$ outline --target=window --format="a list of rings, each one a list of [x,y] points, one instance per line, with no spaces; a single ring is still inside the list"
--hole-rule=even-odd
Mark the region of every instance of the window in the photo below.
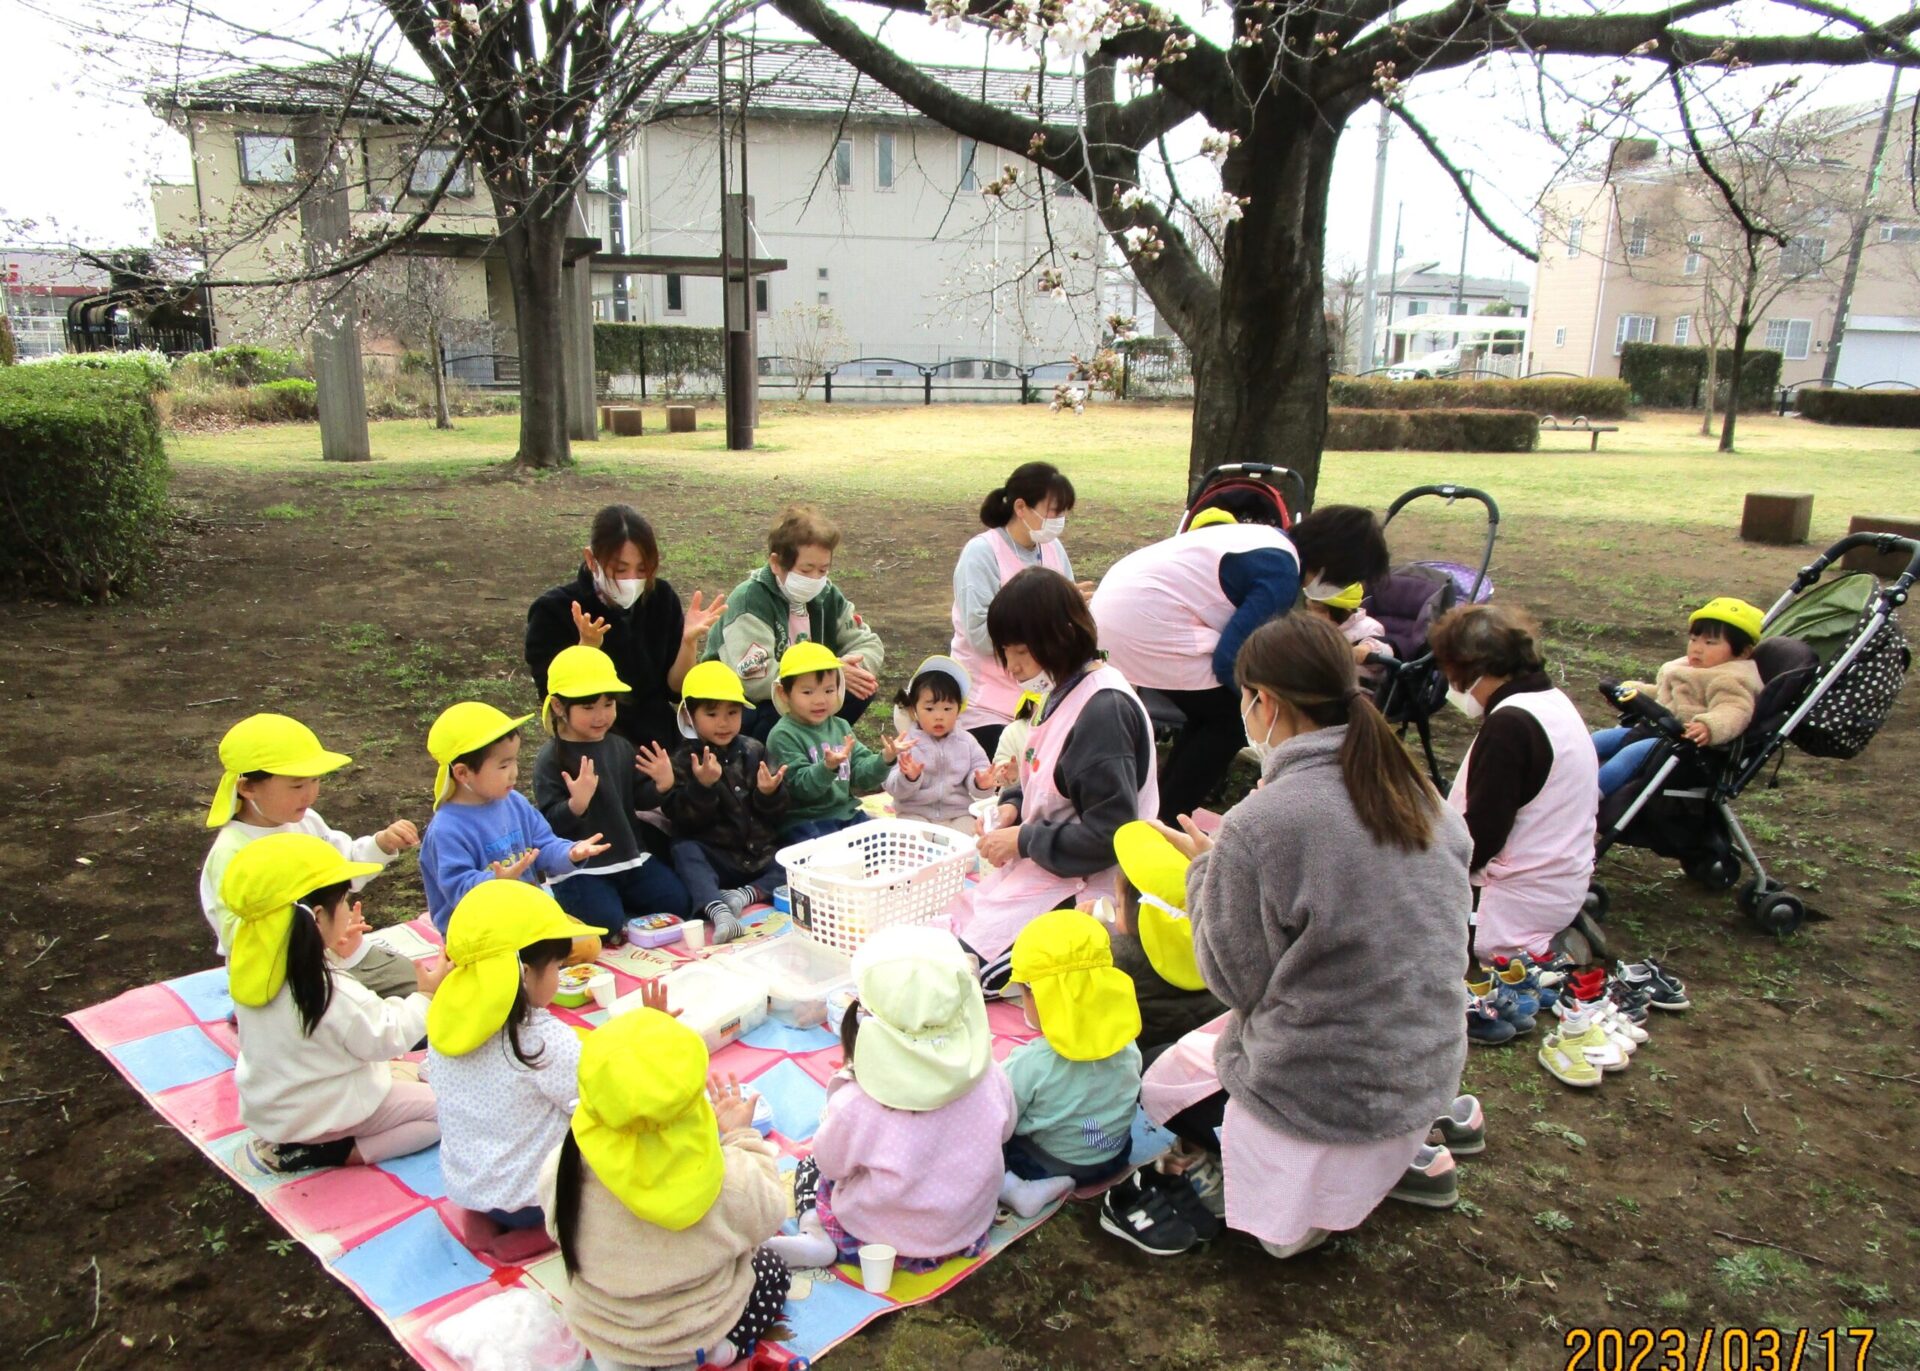
[[[1818,272],[1824,263],[1826,252],[1826,240],[1819,237],[1795,236],[1781,250],[1780,268],[1783,275],[1790,277],[1802,277]]]
[[[241,134],[238,138],[242,181],[247,184],[285,184],[295,180],[295,162],[294,139],[285,135]]]
[[[1452,315],[1464,315],[1468,312],[1467,303],[1463,300],[1458,300],[1449,302],[1447,312]]]
[[[770,313],[769,300],[769,284],[766,278],[757,278],[754,282],[755,308],[757,315],[766,316]]]
[[[977,140],[963,136],[959,140],[959,189],[965,191],[976,190],[979,184],[976,168],[978,149]]]
[[[1554,347],[1565,347],[1567,336],[1567,329],[1564,327],[1557,327],[1554,333]]]
[[[1673,332],[1673,345],[1678,346],[1687,346],[1690,341],[1691,316],[1683,315],[1675,318]]]
[[[889,131],[875,134],[875,171],[877,188],[890,191],[895,181],[895,135]]]
[[[685,314],[685,309],[683,276],[676,274],[668,274],[665,278],[665,312],[669,314]]]
[[[1655,316],[1638,314],[1622,314],[1618,319],[1614,349],[1614,355],[1620,355],[1625,344],[1630,342],[1647,343],[1653,340],[1657,321]]]
[[[830,302],[829,292],[825,291],[821,291],[817,293],[817,304],[821,306],[827,306]]]
[[[448,166],[457,160],[457,149],[441,147],[428,147],[420,151],[410,177],[408,190],[410,194],[418,196],[431,194],[446,174]],[[457,196],[471,196],[473,192],[470,168],[464,163],[458,163],[448,186],[448,193]]]
[[[1646,256],[1648,243],[1647,224],[1644,216],[1634,216],[1629,223],[1627,234],[1627,253],[1630,258],[1639,258]]]
[[[1408,317],[1424,315],[1428,312],[1429,302],[1422,300],[1410,300],[1407,305],[1406,313]]]
[[[1883,224],[1879,231],[1879,242],[1884,243],[1900,243],[1905,244],[1920,243],[1920,225],[1900,224]]]
[[[1698,274],[1701,268],[1701,255],[1699,250],[1704,241],[1704,235],[1700,233],[1689,233],[1686,238],[1687,252],[1683,262],[1682,273],[1687,276]]]
[[[1804,360],[1809,354],[1812,321],[1803,319],[1773,319],[1768,321],[1764,345],[1767,349],[1781,352],[1784,357],[1791,360]]]
[[[1576,258],[1580,255],[1582,238],[1584,226],[1584,220],[1582,216],[1573,216],[1570,221],[1568,227],[1566,257],[1571,258]]]
[[[851,186],[853,178],[853,145],[851,140],[843,138],[836,143],[833,156],[833,173],[836,186],[846,188]]]
[[[829,279],[829,269],[825,267],[821,267],[817,269],[817,277],[820,281]]]

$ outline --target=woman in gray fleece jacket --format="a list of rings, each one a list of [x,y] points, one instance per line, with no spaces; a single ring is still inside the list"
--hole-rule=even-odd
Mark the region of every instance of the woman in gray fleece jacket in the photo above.
[[[1431,1127],[1454,1100],[1466,1054],[1460,969],[1467,945],[1470,842],[1464,823],[1425,781],[1357,681],[1351,652],[1336,628],[1311,616],[1291,616],[1262,625],[1241,648],[1236,669],[1249,741],[1264,754],[1262,785],[1228,813],[1211,843],[1188,825],[1188,896],[1198,964],[1209,988],[1231,1011],[1217,1031],[1212,1065],[1227,1096],[1221,1124],[1228,1222],[1285,1256],[1359,1223],[1380,1200],[1406,1183],[1419,1190],[1441,1152],[1415,1178],[1407,1175]]]

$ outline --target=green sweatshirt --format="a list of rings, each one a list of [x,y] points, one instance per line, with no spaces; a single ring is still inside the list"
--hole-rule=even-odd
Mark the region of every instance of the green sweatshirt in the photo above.
[[[739,674],[750,703],[769,701],[780,658],[790,645],[789,602],[769,566],[761,566],[729,594],[726,615],[709,633],[704,660],[720,660]],[[820,642],[842,658],[859,654],[865,669],[878,676],[884,666],[884,650],[880,640],[838,588],[830,582],[808,605],[809,640]]]
[[[836,715],[817,725],[805,725],[790,715],[779,720],[766,741],[773,767],[787,766],[786,787],[792,803],[779,828],[783,834],[801,824],[817,820],[853,818],[860,811],[855,788],[871,793],[882,788],[890,767],[881,755],[855,740],[848,764],[831,770],[819,761],[825,749],[840,747],[852,734],[851,726]]]

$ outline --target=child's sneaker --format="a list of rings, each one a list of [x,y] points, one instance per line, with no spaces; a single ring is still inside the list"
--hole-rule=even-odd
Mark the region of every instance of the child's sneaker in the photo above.
[[[1223,1192],[1220,1196],[1222,1213],[1215,1213],[1200,1193],[1191,1173],[1174,1175],[1150,1170],[1140,1172],[1141,1186],[1164,1197],[1174,1212],[1193,1230],[1198,1242],[1203,1243],[1215,1240],[1225,1231]]]
[[[1154,1256],[1175,1255],[1190,1250],[1200,1240],[1191,1225],[1176,1211],[1168,1199],[1158,1191],[1123,1185],[1107,1192],[1101,1199],[1100,1224],[1102,1229],[1130,1243],[1140,1250]]]
[[[1224,1189],[1224,1175],[1221,1163],[1215,1156],[1208,1155],[1195,1162],[1183,1174],[1206,1208],[1216,1217],[1223,1217],[1225,1208]]]
[[[1448,1113],[1435,1120],[1427,1142],[1433,1146],[1443,1146],[1455,1157],[1478,1155],[1485,1149],[1485,1119],[1481,1104],[1474,1095],[1464,1094],[1455,1098]]]
[[[1386,1198],[1436,1209],[1452,1208],[1459,1201],[1455,1161],[1447,1148],[1423,1145],[1397,1185],[1388,1194]]]
[[[1589,1012],[1573,1015],[1563,1023],[1560,1035],[1561,1045],[1568,1050],[1582,1052],[1589,1061],[1603,1072],[1615,1072],[1625,1069],[1629,1054],[1608,1035],[1598,1021]]]
[[[1549,1074],[1564,1084],[1579,1088],[1589,1088],[1599,1086],[1602,1075],[1600,1069],[1587,1059],[1584,1052],[1563,1042],[1563,1029],[1547,1034],[1537,1054],[1537,1060]]]
[[[1522,953],[1516,959],[1530,969],[1542,987],[1553,989],[1560,987],[1576,968],[1576,964],[1563,954],[1550,950],[1545,956],[1535,957]]]
[[[1652,958],[1633,964],[1618,963],[1617,976],[1629,990],[1645,992],[1647,1005],[1655,1010],[1681,1011],[1691,1007],[1684,982],[1668,974]]]
[[[1513,958],[1495,957],[1494,968],[1498,980],[1520,999],[1529,1014],[1536,1017],[1540,1008],[1550,1007],[1557,997],[1556,991],[1543,985],[1523,956]]]
[[[1505,1021],[1481,996],[1471,996],[1466,1008],[1466,1032],[1470,1045],[1492,1046],[1508,1044],[1516,1035],[1517,1031],[1512,1023]]]
[[[344,1165],[353,1150],[353,1139],[317,1144],[276,1144],[256,1136],[234,1155],[236,1170],[255,1177],[269,1177]]]

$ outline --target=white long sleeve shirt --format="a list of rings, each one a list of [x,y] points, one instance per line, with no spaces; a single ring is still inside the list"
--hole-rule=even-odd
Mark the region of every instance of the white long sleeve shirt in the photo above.
[[[304,833],[324,839],[350,861],[389,864],[397,854],[389,854],[380,849],[373,835],[356,838],[328,826],[317,811],[310,809],[296,823],[274,826],[257,826],[234,819],[220,829],[204,863],[200,881],[200,899],[204,913],[216,936],[219,956],[226,958],[237,918],[220,898],[220,883],[231,860],[240,849],[259,838],[278,833]],[[371,877],[355,880],[351,888],[358,892]]]
[[[353,1130],[383,1104],[391,1086],[390,1061],[412,1049],[425,1035],[429,997],[419,993],[384,1000],[346,975],[334,974],[330,1005],[310,1036],[304,1032],[291,990],[285,987],[264,1007],[236,1005],[240,1052],[235,1074],[242,1121],[270,1142],[311,1142]]]
[[[568,1128],[577,1095],[581,1039],[572,1028],[543,1009],[536,1010],[520,1035],[523,1048],[538,1059],[538,1066],[527,1067],[514,1056],[504,1029],[469,1053],[454,1057],[430,1049],[428,1073],[435,1088],[441,1134],[441,1165],[449,1199],[468,1209],[514,1211],[538,1204],[539,1170],[548,1153],[559,1145]]]

